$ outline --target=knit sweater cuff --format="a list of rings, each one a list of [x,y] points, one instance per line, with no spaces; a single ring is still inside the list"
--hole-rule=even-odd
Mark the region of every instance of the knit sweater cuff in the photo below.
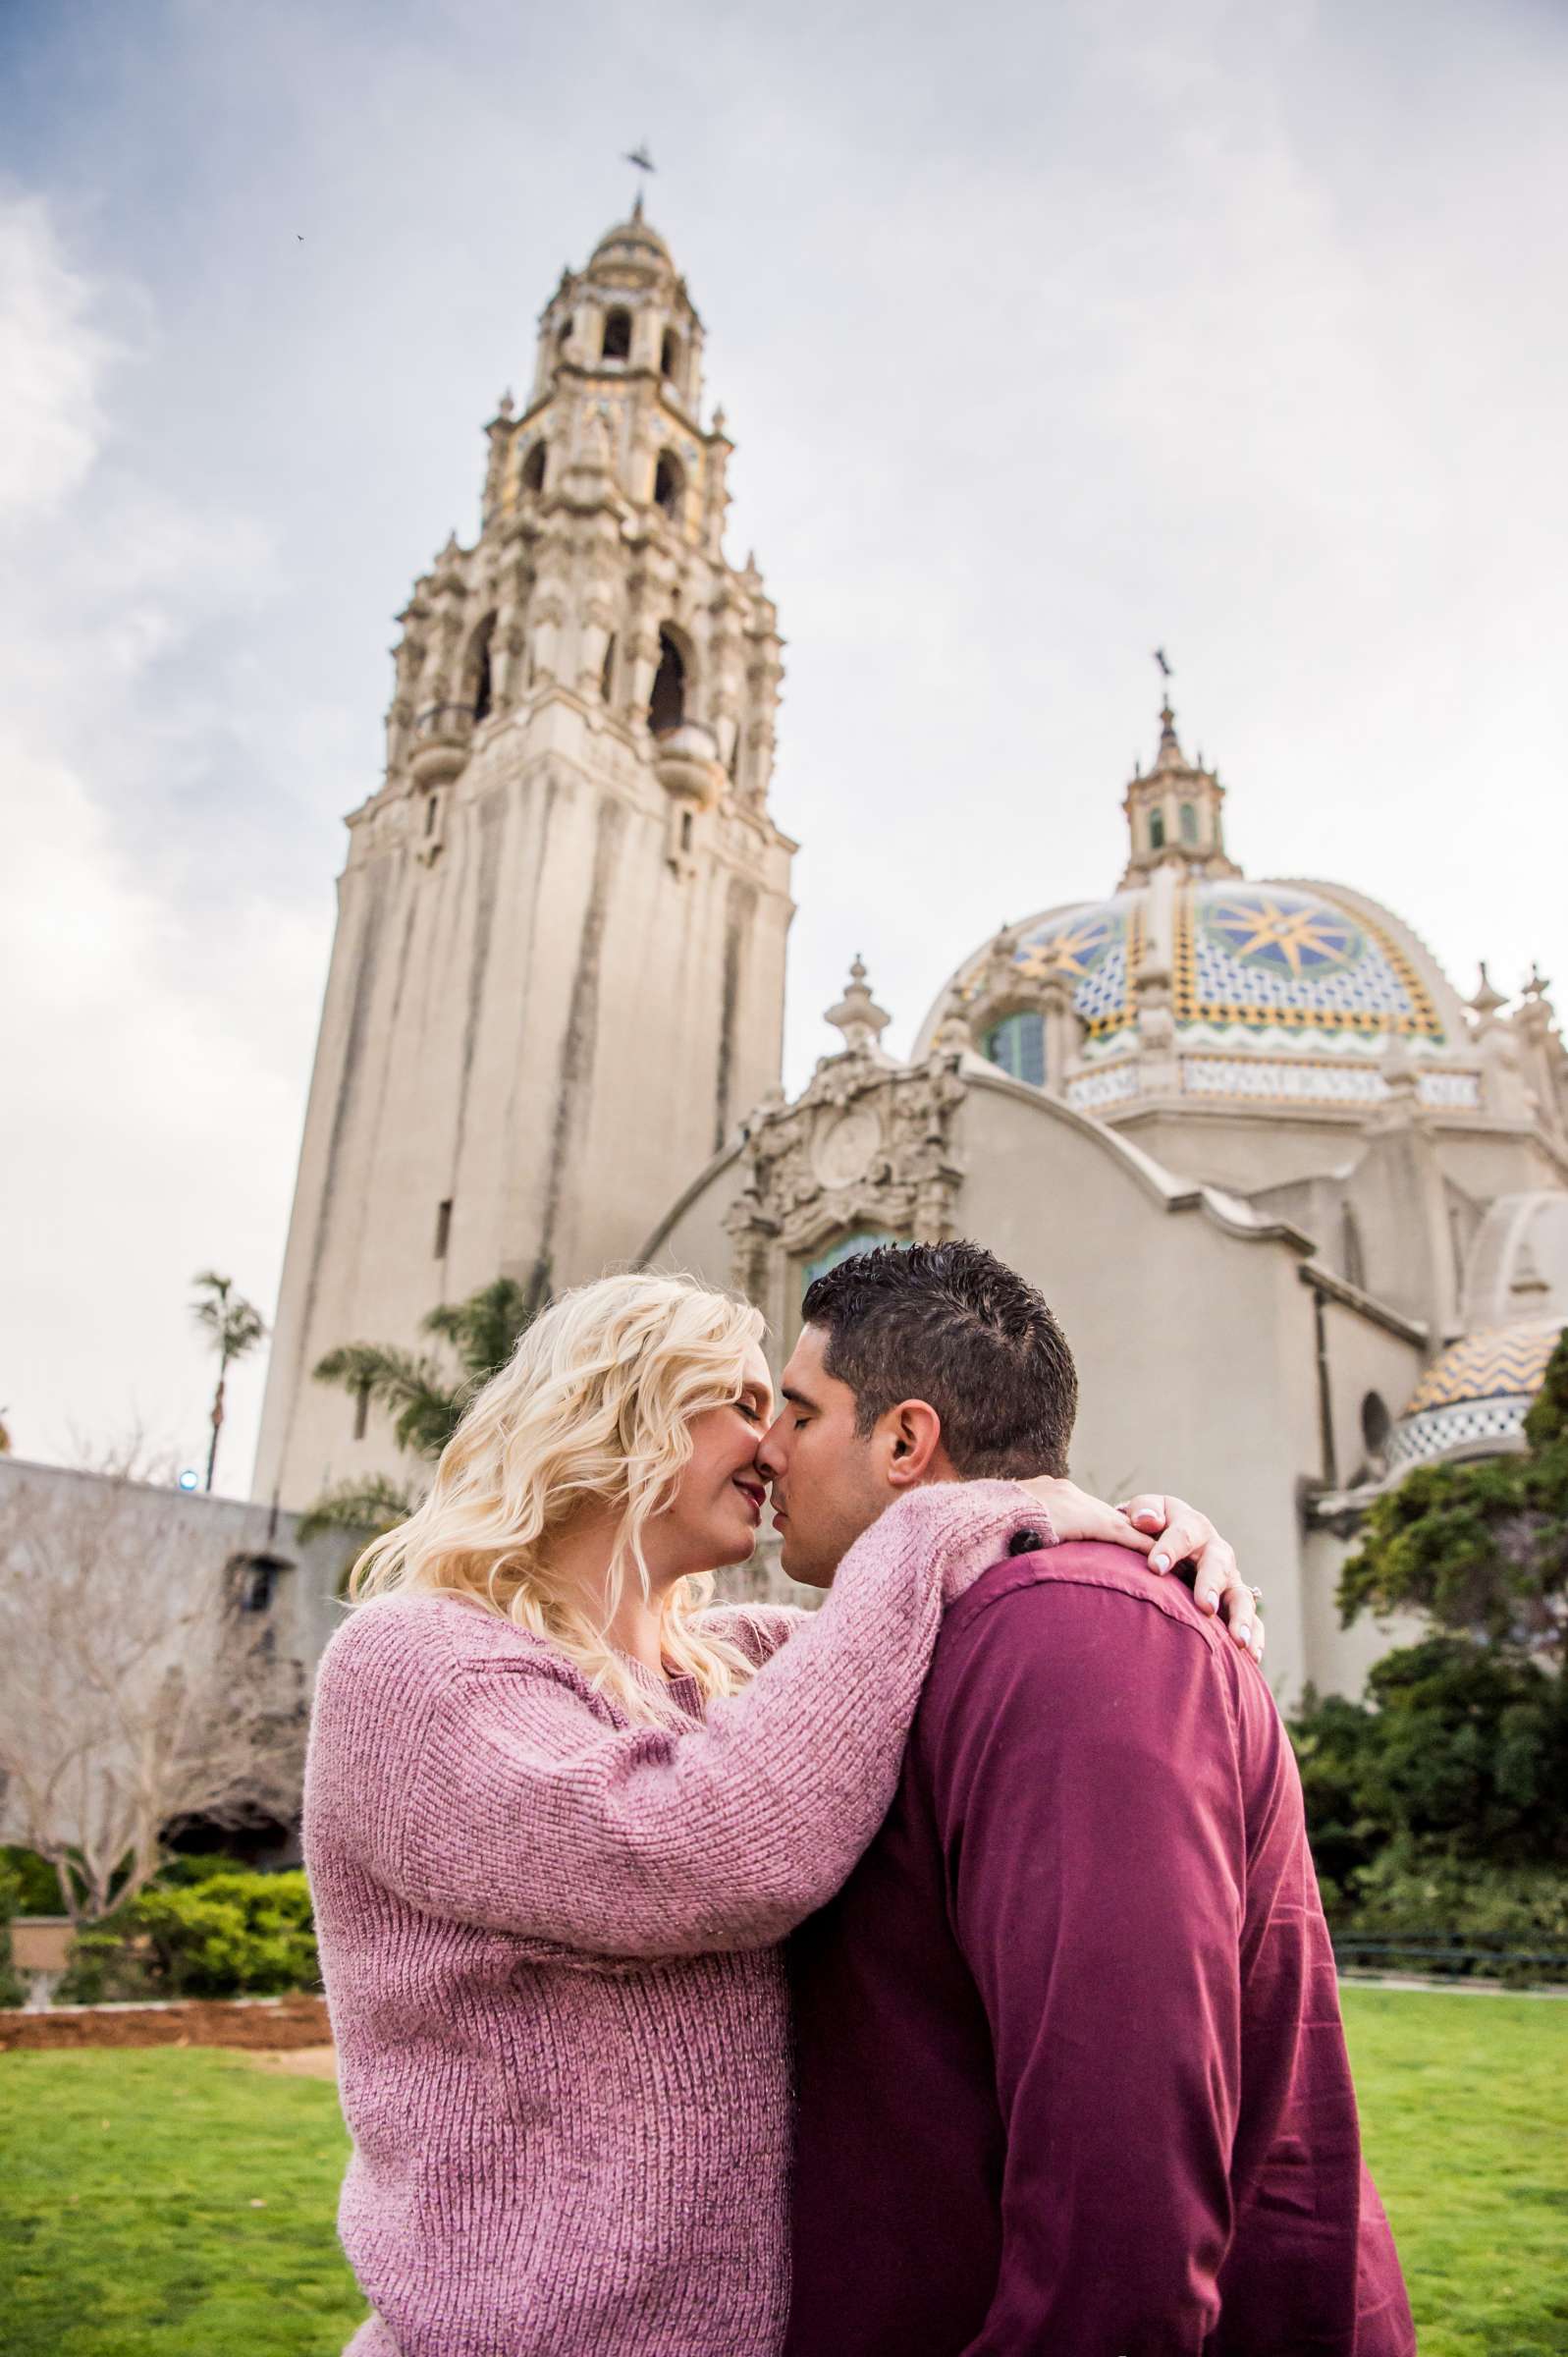
[[[1055,1545],[1057,1538],[1045,1506],[1020,1483],[1000,1479],[931,1483],[912,1492],[888,1509],[882,1520],[895,1524],[901,1546],[934,1559],[939,1567],[939,1587],[944,1606],[953,1603],[987,1569],[1008,1553],[1010,1544],[1023,1532],[1033,1533],[1044,1546]]]

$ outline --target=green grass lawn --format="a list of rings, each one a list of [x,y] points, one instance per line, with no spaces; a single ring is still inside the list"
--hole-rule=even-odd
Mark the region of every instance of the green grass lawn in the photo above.
[[[265,2073],[239,2056],[210,2050],[0,2054],[0,2348],[13,2357],[335,2357],[365,2311],[337,2243],[334,2220],[347,2144],[332,2083]]]
[[[143,2052],[0,2056],[0,2339],[8,2357],[335,2357],[364,2311],[336,2246],[333,2220],[346,2145],[331,2084],[260,2072],[237,2056],[188,2049]],[[1349,1989],[1344,1999],[1369,2151],[1405,2258],[1425,2357],[1565,2357],[1568,2330],[1568,2001]]]
[[[1365,2148],[1401,2250],[1424,2357],[1563,2357],[1568,2350],[1568,2001],[1347,1988],[1344,2011],[1362,2112]]]

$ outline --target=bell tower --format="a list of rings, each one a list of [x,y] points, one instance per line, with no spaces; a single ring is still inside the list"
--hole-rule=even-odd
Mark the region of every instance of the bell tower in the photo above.
[[[656,1219],[780,1076],[791,844],[768,811],[784,642],[754,561],[737,570],[723,552],[730,443],[721,411],[703,423],[703,326],[663,241],[639,203],[546,303],[526,405],[505,396],[489,425],[480,531],[471,547],[449,538],[401,614],[383,783],[348,819],[350,837],[280,1297],[254,1485],[256,1496],[303,1507],[328,1484],[391,1465],[391,1436],[310,1373],[328,1348],[357,1339],[416,1345],[422,1315],[503,1274],[555,1290],[634,1256]]]

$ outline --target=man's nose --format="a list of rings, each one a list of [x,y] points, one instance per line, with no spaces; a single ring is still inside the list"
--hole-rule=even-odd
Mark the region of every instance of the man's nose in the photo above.
[[[757,1467],[769,1481],[779,1479],[784,1468],[784,1458],[782,1442],[783,1417],[771,1426],[758,1445],[756,1458]]]

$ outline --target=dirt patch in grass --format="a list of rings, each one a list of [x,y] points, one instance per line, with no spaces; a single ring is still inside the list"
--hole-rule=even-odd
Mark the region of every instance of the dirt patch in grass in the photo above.
[[[280,2053],[320,2047],[330,2041],[330,2026],[324,1997],[298,1993],[272,2000],[228,2001],[192,2000],[166,2005],[131,2005],[65,2008],[44,2012],[0,2011],[0,2052],[196,2046]]]
[[[337,2075],[336,2049],[329,2044],[289,2051],[252,2051],[246,2057],[254,2067],[269,2072],[335,2080]]]

